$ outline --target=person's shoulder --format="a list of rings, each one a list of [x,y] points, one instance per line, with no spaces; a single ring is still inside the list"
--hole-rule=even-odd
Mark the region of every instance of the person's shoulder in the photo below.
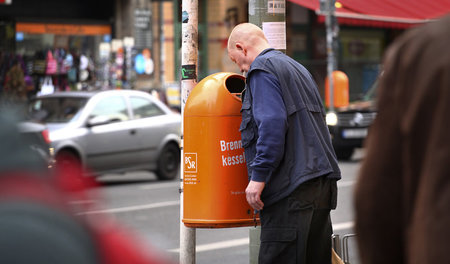
[[[254,69],[256,70],[252,71],[252,77],[254,76],[259,82],[265,82],[269,80],[276,80],[276,78],[272,73],[265,69]],[[252,78],[252,79],[256,79],[254,78]]]
[[[289,62],[291,64],[300,65],[300,63],[299,63],[289,56],[282,52],[277,50],[272,50],[274,51],[269,52],[265,58],[265,63],[269,63],[273,65],[283,65],[287,62]]]

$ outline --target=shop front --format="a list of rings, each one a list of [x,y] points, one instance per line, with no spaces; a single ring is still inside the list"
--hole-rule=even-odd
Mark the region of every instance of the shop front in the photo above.
[[[351,101],[359,99],[371,86],[381,71],[382,58],[388,46],[401,34],[407,29],[421,25],[449,13],[450,7],[448,1],[438,0],[430,2],[419,0],[400,0],[395,2],[388,0],[368,0],[364,1],[344,0],[334,1],[335,9],[334,13],[337,23],[333,28],[334,38],[334,54],[336,58],[335,68],[346,73],[349,78],[349,96]],[[324,81],[327,74],[327,59],[325,19],[325,13],[321,8],[322,0],[287,0],[287,20],[289,32],[288,45],[288,55],[301,62],[309,69],[318,83],[321,93],[324,89]]]
[[[48,93],[56,91],[77,90],[84,90],[101,85],[111,73],[103,71],[108,61],[102,60],[100,47],[101,43],[111,43],[113,32],[114,2],[105,1],[67,0],[63,1],[49,0],[44,2],[29,0],[14,0],[8,5],[0,6],[0,97],[4,100],[23,101],[38,93]]]
[[[87,89],[88,86],[95,86],[97,82],[102,80],[102,74],[96,71],[100,62],[101,64],[99,47],[102,42],[108,42],[111,38],[111,26],[99,24],[95,25],[89,24],[62,24],[40,23],[30,23],[18,22],[15,29],[16,39],[16,49],[15,54],[17,58],[24,67],[26,77],[31,75],[35,84],[32,90],[43,92],[40,88],[44,85],[51,90],[50,85],[56,91]]]

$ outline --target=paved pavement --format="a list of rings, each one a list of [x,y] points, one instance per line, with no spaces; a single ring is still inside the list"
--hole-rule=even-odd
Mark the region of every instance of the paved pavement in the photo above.
[[[101,197],[99,201],[103,205],[99,210],[84,212],[88,214],[111,214],[143,239],[149,245],[157,247],[177,261],[179,257],[179,229],[180,225],[179,218],[179,180],[165,182],[157,181],[153,174],[145,172],[136,172],[123,175],[105,175],[99,179],[103,186],[97,190]],[[196,263],[217,264],[229,263],[238,264],[249,264],[249,226],[240,228],[212,229],[196,229]],[[353,188],[356,181],[357,172],[364,153],[361,149],[355,153],[352,161],[340,163],[343,179],[338,182],[339,196],[337,209],[332,214],[334,233],[340,236],[353,233]],[[349,241],[350,264],[357,264],[355,239],[350,237]]]

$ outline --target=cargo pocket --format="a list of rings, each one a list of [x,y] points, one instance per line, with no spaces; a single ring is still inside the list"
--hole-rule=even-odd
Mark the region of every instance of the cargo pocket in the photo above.
[[[286,264],[293,263],[297,263],[296,254],[296,247],[297,233],[296,229],[290,228],[264,228],[261,232],[261,241],[259,257],[259,263],[281,263]]]
[[[253,119],[252,117],[252,113],[251,104],[249,101],[244,101],[241,109],[242,121],[239,130],[241,133],[243,147],[245,147],[249,145],[254,141],[256,140],[257,131],[256,130],[256,124]]]
[[[240,126],[239,131],[241,132],[241,136],[242,144],[244,148],[248,146],[256,140],[256,133],[254,125],[251,117],[246,117],[248,118],[243,119]]]

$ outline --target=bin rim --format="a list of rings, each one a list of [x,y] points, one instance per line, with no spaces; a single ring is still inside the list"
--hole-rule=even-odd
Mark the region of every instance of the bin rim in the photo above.
[[[185,105],[184,116],[239,116],[242,103],[242,99],[236,95],[240,93],[234,93],[230,92],[226,85],[227,80],[231,78],[236,78],[242,80],[245,88],[245,76],[232,72],[219,72],[210,75],[202,79],[194,88],[188,98]],[[221,106],[225,109],[229,110],[233,109],[234,111],[224,113],[217,110],[217,106]],[[211,86],[215,86],[219,88],[212,91]],[[223,96],[222,100],[216,99],[220,96]]]

